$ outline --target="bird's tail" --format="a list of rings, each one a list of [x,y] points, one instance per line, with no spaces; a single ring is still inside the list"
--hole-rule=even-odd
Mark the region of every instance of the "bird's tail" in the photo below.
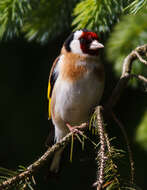
[[[61,148],[56,152],[54,153],[56,154],[54,154],[52,162],[51,161],[50,171],[54,173],[58,173],[60,166],[60,162],[62,153],[64,149],[65,148]]]
[[[59,171],[60,166],[60,162],[63,150],[64,150],[64,147],[60,148],[57,152],[56,151],[53,157],[53,159],[51,163],[50,170],[51,172],[56,173]],[[55,128],[55,142],[59,142],[61,138],[62,139],[68,132],[69,131],[65,128],[66,129],[62,128],[62,130],[56,127]]]

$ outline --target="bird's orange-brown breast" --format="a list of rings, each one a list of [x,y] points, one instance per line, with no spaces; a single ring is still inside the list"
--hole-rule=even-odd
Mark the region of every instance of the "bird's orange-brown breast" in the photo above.
[[[64,48],[63,48],[61,53],[64,55],[64,64],[62,66],[62,78],[73,82],[83,77],[88,71],[88,70],[85,64],[78,64],[81,62],[90,62],[90,59],[93,59],[79,54],[74,54],[70,52],[66,52]],[[104,68],[102,64],[98,64],[98,62],[97,58],[95,59],[94,60],[95,64],[97,65],[94,70],[94,73],[100,82],[103,82],[104,78]]]
[[[78,65],[76,64],[80,61],[84,61],[83,62],[85,61],[85,57],[80,56],[82,55],[75,54],[68,52],[64,52],[64,51],[63,49],[64,60],[64,64],[62,66],[62,78],[70,81],[74,81],[79,79],[83,77],[83,76],[87,71],[87,70],[86,66],[82,65]]]

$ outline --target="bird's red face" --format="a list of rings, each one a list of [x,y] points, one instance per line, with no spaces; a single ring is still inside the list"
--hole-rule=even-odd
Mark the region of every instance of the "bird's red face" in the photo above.
[[[92,32],[84,32],[83,30],[83,32],[80,38],[79,37],[80,42],[80,46],[84,54],[85,53],[91,55],[98,55],[98,49],[103,47],[103,45],[98,42],[98,35],[96,33]]]
[[[65,45],[67,49],[67,51],[70,51],[74,53],[82,54],[86,54],[94,56],[97,56],[99,51],[99,49],[105,47],[100,43],[99,43],[98,39],[98,35],[96,33],[89,31],[85,29],[81,30],[79,30],[71,34],[65,42]]]

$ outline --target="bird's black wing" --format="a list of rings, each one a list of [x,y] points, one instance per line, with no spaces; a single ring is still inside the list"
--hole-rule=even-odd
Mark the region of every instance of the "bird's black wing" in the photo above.
[[[57,79],[58,75],[58,71],[55,71],[55,67],[56,68],[59,61],[60,57],[57,57],[53,64],[53,65],[51,69],[51,71],[49,77],[48,87],[48,91],[47,95],[49,102],[49,119],[51,119],[51,108],[50,110],[51,103],[51,99],[52,93],[54,86],[55,82]]]

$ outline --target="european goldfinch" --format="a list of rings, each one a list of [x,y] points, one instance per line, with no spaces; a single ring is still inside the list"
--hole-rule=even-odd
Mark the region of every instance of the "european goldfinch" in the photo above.
[[[100,43],[99,43],[97,34],[93,32],[84,29],[82,30],[78,30],[72,33],[65,41],[61,50],[61,54],[57,57],[52,66],[49,78],[48,90],[49,108],[49,120],[51,117],[55,130],[55,142],[57,142],[66,135],[70,131],[68,125],[72,126],[79,125],[89,120],[94,108],[98,104],[103,93],[104,85],[104,69],[102,65],[99,60],[99,49],[105,47]],[[55,153],[53,160],[49,169],[53,172],[57,172],[59,168],[60,159],[63,149],[61,149]]]

